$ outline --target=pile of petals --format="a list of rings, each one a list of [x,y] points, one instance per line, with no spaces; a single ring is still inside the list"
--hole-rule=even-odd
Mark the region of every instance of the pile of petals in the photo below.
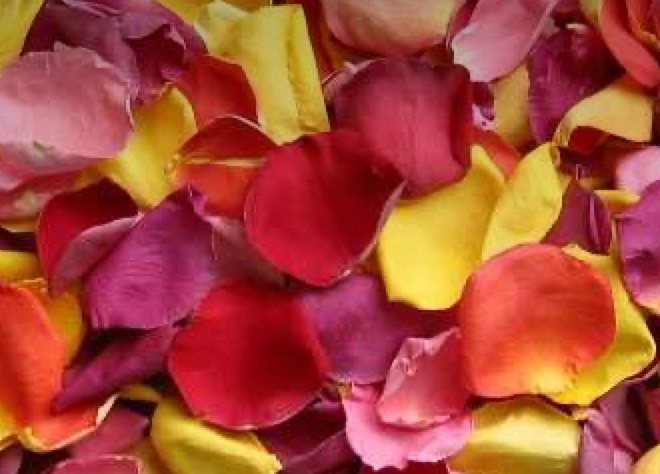
[[[651,0],[0,0],[0,474],[660,474],[660,379],[656,348],[660,332],[660,2]]]

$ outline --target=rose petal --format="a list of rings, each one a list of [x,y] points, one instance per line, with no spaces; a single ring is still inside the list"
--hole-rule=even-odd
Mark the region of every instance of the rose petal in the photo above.
[[[577,471],[578,444],[580,435],[578,423],[560,411],[536,398],[524,397],[507,401],[488,403],[474,412],[474,431],[466,447],[450,460],[450,467],[461,472],[482,472],[490,474],[571,474]]]
[[[104,399],[117,392],[126,385],[140,381],[156,374],[164,369],[166,356],[177,330],[167,326],[139,334],[132,334],[121,337],[116,337],[106,344],[95,354],[90,357],[84,358],[71,367],[67,372],[63,387],[55,400],[54,407],[59,412],[75,406]]]
[[[645,188],[655,181],[660,180],[660,147],[652,146],[633,149],[626,153],[617,161],[615,173],[616,185],[617,189],[639,194],[643,192]]]
[[[31,219],[35,217],[49,199],[62,192],[67,191],[71,188],[76,176],[75,172],[66,172],[60,174],[41,176],[27,181],[10,192],[6,192],[0,193],[0,220],[14,220]]]
[[[399,194],[401,187],[400,177],[391,169],[384,167],[377,168],[372,162],[373,152],[362,143],[357,133],[343,130],[307,137],[269,153],[247,197],[245,214],[246,230],[251,243],[275,267],[312,285],[328,286],[345,274],[368,253],[390,204]]]
[[[13,445],[0,451],[0,474],[18,474],[21,467],[23,456],[22,449],[17,445]]]
[[[359,473],[360,474],[451,474],[443,461],[439,463],[410,463],[404,470],[400,470],[392,468],[388,468],[376,471],[367,466],[363,466]],[[458,474],[455,470],[453,474]]]
[[[451,315],[424,312],[402,305],[388,302],[381,284],[376,278],[365,275],[353,275],[330,288],[320,291],[308,291],[302,297],[302,302],[314,321],[320,340],[330,359],[331,364],[330,375],[334,380],[364,384],[376,382],[384,380],[392,361],[395,357],[402,343],[409,337],[431,337],[444,327],[452,324]]]
[[[290,418],[304,408],[321,388],[328,369],[328,362],[309,319],[293,295],[239,282],[218,287],[211,292],[195,311],[195,320],[177,336],[169,355],[168,364],[169,371],[188,405],[197,416],[223,427],[238,429],[272,426]],[[215,354],[214,358],[208,358],[209,353]]]
[[[617,216],[616,220],[617,230],[620,242],[620,255],[623,266],[623,273],[626,286],[636,303],[650,310],[656,314],[660,314],[660,305],[658,301],[660,297],[660,268],[657,263],[657,255],[660,250],[656,236],[656,229],[660,220],[660,207],[658,207],[658,196],[660,196],[660,182],[655,182],[646,188],[639,203]]]
[[[94,329],[118,328],[116,327],[147,329],[164,326],[184,318],[211,287],[216,277],[211,246],[211,227],[196,215],[184,192],[173,195],[155,209],[146,214],[130,232],[98,266],[87,276],[85,284],[86,305],[90,323]]]
[[[198,28],[211,54],[241,65],[256,97],[258,116],[261,124],[272,139],[279,143],[291,141],[306,133],[325,131],[329,129],[326,111],[317,70],[302,7],[298,5],[285,5],[261,8],[245,16],[239,14],[227,22],[219,17],[218,22],[227,27],[216,31],[213,27],[218,12],[211,3],[198,21]]]
[[[67,48],[62,46],[55,51],[28,54],[4,69],[0,82],[0,151],[4,157],[0,177],[0,189],[8,191],[35,177],[79,170],[99,160],[119,152],[125,144],[131,129],[131,120],[127,106],[128,94],[126,83],[119,72],[92,52],[82,49]],[[41,97],[49,97],[49,101],[41,101]],[[62,109],[69,112],[62,116]]]
[[[376,0],[322,0],[325,19],[333,35],[343,43],[353,48],[378,55],[393,56],[412,54],[441,42],[447,31],[452,15],[462,2],[451,0],[415,0],[398,0],[383,2]]]
[[[332,100],[337,126],[356,130],[363,135],[367,144],[374,149],[382,160],[394,166],[407,181],[407,192],[412,195],[426,194],[443,186],[460,180],[465,174],[469,165],[469,144],[472,116],[472,92],[468,75],[464,69],[456,66],[430,66],[422,61],[410,59],[390,59],[374,61],[358,71],[350,81],[339,89]]]
[[[348,444],[345,432],[345,417],[342,405],[339,401],[320,399],[309,406],[303,411],[288,421],[271,428],[259,431],[258,435],[260,440],[269,450],[275,454],[283,465],[282,474],[300,474],[327,473],[354,463],[357,458]]]
[[[633,461],[633,456],[622,447],[613,436],[611,429],[605,417],[598,410],[591,410],[584,426],[580,442],[579,459],[579,473],[584,474],[629,474]]]
[[[494,124],[496,132],[515,147],[527,147],[533,139],[530,120],[529,97],[530,80],[528,67],[524,64],[519,66],[510,73],[499,80],[493,85],[494,103]]]
[[[483,242],[495,204],[504,186],[503,177],[481,147],[473,147],[472,167],[463,180],[421,198],[403,202],[394,208],[383,229],[378,244],[379,263],[389,300],[402,301],[422,309],[447,309],[459,300],[467,278],[480,262]]]
[[[559,146],[570,147],[580,152],[589,153],[599,142],[592,137],[600,138],[604,133],[635,142],[649,142],[651,137],[653,110],[653,99],[642,87],[635,83],[628,77],[624,76],[600,91],[575,104],[566,114],[558,126],[553,139]]]
[[[468,25],[458,33],[452,42],[455,62],[464,65],[469,71],[473,81],[489,82],[510,72],[523,60],[540,34],[553,9],[559,0],[535,0],[531,1],[515,0],[481,0],[475,8]]]
[[[529,102],[531,125],[537,142],[544,142],[551,139],[558,125],[568,110],[578,102],[593,94],[610,82],[613,70],[611,57],[605,45],[597,34],[587,27],[561,30],[551,36],[541,39],[530,55],[528,60],[530,79]]]
[[[634,305],[623,285],[618,264],[612,257],[594,255],[572,246],[567,253],[590,264],[609,279],[613,298],[616,317],[616,333],[614,341],[607,351],[580,372],[573,385],[567,391],[550,396],[557,402],[569,404],[589,405],[595,400],[626,379],[639,373],[654,360],[656,351],[655,343],[641,311]]]
[[[98,166],[99,171],[125,189],[141,206],[152,207],[161,202],[174,188],[171,178],[168,172],[171,160],[184,142],[193,135],[196,129],[192,107],[177,89],[171,88],[154,103],[134,109],[135,128],[126,147],[114,159],[105,161]]]
[[[50,278],[56,271],[71,242],[82,233],[87,230],[116,220],[134,215],[137,211],[136,207],[131,198],[119,187],[106,180],[80,190],[61,194],[50,200],[41,212],[37,227],[37,244],[39,252],[40,262],[45,274]]]
[[[0,44],[3,45],[0,54],[0,70],[16,59],[20,54],[29,29],[34,19],[45,0],[8,0],[3,2],[0,8]]]
[[[560,214],[562,207],[562,190],[554,163],[559,160],[558,149],[551,144],[544,144],[532,151],[518,164],[495,206],[483,244],[482,257],[485,260],[501,252],[520,244],[540,242],[554,224]]]
[[[404,342],[391,367],[377,408],[380,419],[385,423],[412,428],[425,428],[446,420],[453,416],[460,415],[465,409],[469,394],[463,382],[463,377],[459,333],[455,328],[430,339],[409,338]]]
[[[504,397],[517,394],[531,393],[552,394],[569,388],[579,373],[607,350],[615,337],[616,323],[609,283],[605,277],[585,263],[563,253],[559,248],[543,245],[522,245],[501,254],[486,262],[468,281],[459,309],[459,321],[463,340],[466,374],[470,387],[475,394],[488,397]],[[525,334],[524,338],[511,337],[515,334]]]
[[[374,388],[354,386],[350,397],[343,400],[347,418],[347,434],[350,445],[363,462],[376,470],[392,467],[402,470],[412,461],[430,463],[444,459],[459,451],[468,440],[472,427],[471,416],[462,414],[451,418],[445,422],[428,428],[418,430],[393,426],[384,423],[378,418],[377,409],[378,392]]]
[[[562,201],[562,209],[556,222],[543,239],[543,243],[563,246],[574,242],[586,251],[601,254],[608,254],[612,238],[612,229],[609,212],[604,203],[596,193],[586,190],[577,181],[572,180],[564,193]]]
[[[473,135],[474,145],[479,145],[485,150],[487,154],[497,166],[504,177],[508,178],[512,175],[514,170],[521,158],[520,152],[502,137],[492,130],[484,130],[478,127],[473,127]]]
[[[184,407],[174,399],[167,399],[157,407],[152,422],[151,438],[158,453],[167,467],[173,472],[215,474],[226,474],[230,472],[258,474],[274,474],[280,470],[281,466],[276,457],[266,451],[255,435],[249,432],[228,431],[212,427],[193,417],[185,411]]]
[[[58,464],[51,472],[51,474],[88,474],[93,471],[96,474],[140,474],[141,471],[140,466],[134,458],[126,456],[104,456],[102,457],[87,459],[76,459],[64,461]]]
[[[194,110],[197,124],[201,127],[216,118],[228,115],[235,115],[256,121],[257,115],[255,98],[242,68],[238,65],[216,59],[210,56],[201,55],[193,58],[185,73],[177,83],[182,92],[186,95]]]
[[[7,250],[0,250],[0,280],[7,283],[36,278],[41,274],[41,270],[39,266],[39,262],[37,256],[29,252],[22,252]]]
[[[632,474],[652,474],[657,471],[657,467],[660,462],[660,446],[656,446],[656,447],[648,451],[633,467]]]
[[[106,455],[119,454],[126,452],[133,445],[140,440],[149,424],[149,418],[117,405],[94,433],[70,447],[69,451],[74,458],[79,459],[83,458],[88,459]]]
[[[655,88],[660,82],[660,66],[651,52],[646,49],[642,43],[635,38],[629,29],[628,19],[626,13],[626,2],[618,0],[599,0],[594,3],[599,15],[599,24],[603,38],[612,53],[620,63],[637,82],[649,88]]]

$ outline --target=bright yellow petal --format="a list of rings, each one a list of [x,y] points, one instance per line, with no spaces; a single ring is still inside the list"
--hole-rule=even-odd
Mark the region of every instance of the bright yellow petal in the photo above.
[[[576,474],[580,432],[578,423],[570,417],[538,399],[530,397],[524,397],[507,401],[488,403],[474,412],[475,429],[466,447],[450,460],[451,467],[459,472],[489,474]]]
[[[18,57],[23,47],[26,36],[35,17],[45,0],[2,0],[0,3],[0,70]]]
[[[194,23],[201,11],[211,0],[156,0],[161,4],[179,16],[181,19],[190,24]]]
[[[13,282],[28,279],[35,278],[41,274],[39,263],[37,257],[33,253],[7,250],[0,250],[0,280],[7,282]]]
[[[291,141],[306,133],[325,131],[329,129],[329,125],[319,77],[302,7],[298,5],[287,5],[262,8],[243,17],[223,4],[214,1],[201,15],[197,27],[204,39],[210,52],[214,55],[241,65],[255,94],[257,102],[259,121],[271,138],[279,143]]]
[[[555,133],[554,140],[559,146],[568,146],[573,132],[580,127],[589,127],[635,142],[648,142],[651,138],[654,98],[644,89],[629,78],[625,76],[599,92],[579,102],[570,109],[560,123]]]
[[[142,384],[130,384],[123,388],[120,393],[120,398],[136,401],[159,404],[163,400],[163,396],[155,389],[148,385]]]
[[[640,197],[639,195],[629,192],[618,190],[597,190],[596,193],[604,202],[612,214],[616,215],[626,210],[639,201]]]
[[[116,158],[102,162],[98,167],[99,171],[124,188],[142,206],[148,207],[155,206],[174,189],[168,167],[181,146],[196,130],[193,110],[184,96],[174,87],[153,103],[139,108],[134,111],[135,128],[126,147]]]
[[[541,241],[556,221],[561,211],[563,190],[555,165],[558,160],[558,150],[553,144],[545,144],[538,147],[524,158],[516,167],[493,211],[483,248],[483,260],[517,245],[525,243],[533,243]]]
[[[519,147],[531,143],[532,137],[528,106],[529,79],[527,67],[523,64],[508,75],[497,82],[494,87],[495,128],[498,134],[514,146]]]
[[[14,436],[15,428],[12,421],[12,417],[0,406],[0,450],[3,449],[14,442],[15,440]]]
[[[142,468],[139,474],[171,474],[171,471],[166,467],[153,446],[153,445],[149,439],[144,439],[131,449],[130,454],[139,460]]]
[[[654,360],[656,349],[654,340],[648,328],[642,313],[632,302],[624,286],[616,259],[609,256],[595,255],[585,251],[576,246],[566,248],[567,253],[592,265],[608,277],[611,285],[617,321],[617,331],[612,346],[586,369],[579,374],[574,384],[569,390],[551,397],[559,403],[585,405],[589,405],[597,398],[604,394],[623,380],[640,372]]]
[[[646,453],[633,467],[632,474],[658,474],[660,471],[660,444]]]
[[[49,295],[47,283],[43,278],[18,282],[17,285],[30,291],[43,305],[56,329],[65,341],[67,350],[67,361],[70,362],[77,353],[82,343],[86,333],[86,326],[78,296],[75,292],[67,292],[54,296]]]
[[[256,436],[249,432],[232,432],[215,428],[191,417],[186,411],[180,402],[173,399],[167,399],[158,406],[152,421],[151,438],[155,448],[166,466],[175,474],[275,474],[281,467],[275,456],[269,453],[260,443]]]
[[[474,146],[472,153],[472,167],[463,180],[424,197],[402,203],[396,207],[388,219],[380,238],[378,246],[378,257],[389,300],[402,301],[422,309],[441,309],[450,307],[459,299],[468,276],[480,262],[483,240],[494,205],[504,186],[503,176],[481,147]]]

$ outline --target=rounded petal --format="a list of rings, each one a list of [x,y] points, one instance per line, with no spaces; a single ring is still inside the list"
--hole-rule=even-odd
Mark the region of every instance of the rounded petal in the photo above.
[[[589,405],[595,400],[626,379],[639,373],[654,360],[656,352],[655,342],[642,313],[634,304],[624,287],[617,262],[612,257],[594,255],[575,247],[568,249],[569,254],[590,264],[609,279],[613,298],[616,317],[616,333],[613,344],[599,357],[579,373],[573,385],[565,391],[550,397],[559,403]]]
[[[309,319],[293,295],[258,287],[244,281],[218,287],[211,292],[196,309],[194,322],[179,333],[170,351],[168,362],[169,371],[188,405],[195,415],[225,428],[242,429],[271,426],[291,417],[304,408],[320,390],[328,370],[328,362]]]
[[[554,224],[561,212],[563,192],[554,163],[559,161],[559,153],[556,147],[551,144],[546,144],[537,148],[526,156],[516,167],[494,208],[483,244],[482,259],[485,260],[501,252],[520,244],[540,242]]]
[[[494,84],[494,123],[495,129],[503,138],[516,147],[522,147],[529,144],[533,140],[529,112],[529,89],[530,85],[529,72],[526,65],[521,65]]]
[[[657,446],[647,452],[633,467],[632,474],[654,474],[657,470],[660,463],[660,446]]]
[[[372,244],[392,201],[398,196],[401,186],[400,176],[389,168],[373,165],[373,152],[365,146],[355,132],[340,130],[306,137],[292,144],[283,146],[269,153],[247,197],[245,215],[246,230],[250,241],[266,260],[280,270],[315,286],[328,286],[344,275],[367,254]]]
[[[102,457],[86,459],[76,459],[63,461],[56,465],[52,471],[48,471],[52,474],[88,474],[93,471],[96,474],[140,474],[141,470],[137,460],[128,456],[102,456]]]
[[[361,69],[335,93],[332,102],[337,126],[355,130],[362,134],[367,144],[377,153],[379,158],[396,168],[407,181],[406,192],[410,195],[422,195],[459,180],[464,176],[469,166],[469,146],[472,118],[472,90],[468,75],[464,68],[449,65],[431,66],[421,60],[409,59],[387,59],[373,61]]]
[[[616,323],[609,283],[605,277],[588,264],[567,255],[559,248],[543,245],[522,245],[492,258],[473,274],[466,287],[459,309],[459,319],[462,336],[467,380],[474,393],[486,397],[501,397],[529,393],[552,394],[569,388],[579,373],[607,350],[615,337]]]
[[[634,149],[627,153],[617,161],[615,172],[616,188],[625,191],[637,194],[641,194],[643,190],[655,181],[660,180],[660,147],[654,146],[649,146],[638,149]]]
[[[323,0],[324,17],[332,34],[344,44],[353,48],[378,55],[388,55],[397,56],[415,53],[442,41],[446,33],[455,10],[460,6],[461,2],[453,0],[392,0],[385,2],[378,0]]]
[[[442,423],[420,430],[394,426],[384,423],[379,419],[377,411],[378,392],[374,388],[353,386],[350,396],[343,400],[347,418],[346,430],[350,445],[363,462],[376,470],[391,467],[402,470],[411,462],[433,463],[446,458],[459,451],[467,441],[472,429],[472,422],[469,415],[462,414],[451,418]]]
[[[535,398],[524,397],[507,401],[488,403],[474,412],[474,431],[466,447],[450,460],[450,467],[460,472],[481,472],[491,474],[571,474],[576,473],[580,432],[578,423],[560,411]]]
[[[394,208],[385,225],[379,239],[378,246],[379,263],[389,299],[404,302],[421,309],[447,309],[459,300],[466,281],[470,274],[480,263],[483,243],[495,204],[504,187],[503,177],[481,147],[474,147],[471,167],[465,178],[457,183],[418,199],[402,202]]]
[[[254,434],[246,432],[227,431],[211,427],[187,413],[181,403],[169,397],[159,405],[152,419],[151,439],[164,464],[174,473],[225,474],[229,473],[244,474],[274,474],[282,468],[276,457],[266,451]]]

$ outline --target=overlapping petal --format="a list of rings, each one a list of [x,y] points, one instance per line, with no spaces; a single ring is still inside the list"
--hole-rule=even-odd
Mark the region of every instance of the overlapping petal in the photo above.
[[[322,2],[326,22],[332,34],[344,44],[362,51],[379,55],[398,56],[415,53],[440,42],[444,39],[453,15],[462,2],[454,0],[435,0],[431,1],[421,0],[397,0],[386,2],[375,0],[323,0]]]
[[[511,144],[517,147],[523,147],[532,142],[533,138],[530,119],[530,103],[529,96],[530,82],[528,66],[523,64],[519,66],[510,73],[499,80],[493,85],[494,105],[494,126],[496,131]]]
[[[660,210],[658,198],[660,194],[660,182],[655,182],[644,190],[640,202],[617,216],[616,224],[620,243],[620,256],[623,266],[623,275],[626,286],[636,303],[660,315],[660,267],[658,263],[658,254],[660,250],[656,236],[657,228],[660,223]]]
[[[302,7],[298,5],[286,5],[261,8],[247,15],[238,10],[225,19],[226,9],[222,5],[217,10],[214,3],[207,6],[206,19],[200,29],[210,53],[215,56],[235,62],[241,65],[255,94],[259,121],[271,138],[278,143],[292,141],[306,133],[327,131],[329,127],[321,87]],[[220,26],[214,27],[218,22]]]
[[[45,0],[9,0],[3,2],[0,8],[0,50],[0,71],[18,57],[23,47],[24,42],[34,18],[43,4]]]
[[[355,130],[362,134],[367,144],[374,149],[381,159],[395,167],[407,181],[406,190],[409,195],[422,195],[459,180],[464,176],[469,166],[469,148],[472,117],[472,90],[467,72],[461,67],[447,65],[431,66],[421,60],[407,59],[386,59],[371,62],[360,70],[333,95],[332,104],[337,126]]]
[[[464,65],[469,71],[473,81],[488,82],[509,73],[521,63],[542,31],[553,9],[560,0],[481,0],[475,8],[467,26],[460,31],[454,38],[451,45],[456,63]]]
[[[3,160],[0,170],[0,190],[9,191],[36,177],[80,170],[102,159],[110,157],[121,150],[126,142],[131,129],[131,119],[128,109],[128,88],[124,78],[117,70],[94,53],[84,49],[60,46],[54,51],[27,54],[4,69],[0,81],[0,150]],[[69,111],[64,117],[61,113],[62,109]]]
[[[616,185],[617,189],[639,194],[643,192],[645,188],[655,181],[660,180],[660,147],[654,146],[639,148],[635,148],[623,154],[617,161],[615,172]]]
[[[354,386],[349,397],[343,400],[347,418],[347,434],[350,445],[363,462],[376,470],[391,467],[402,470],[411,462],[433,463],[446,458],[458,452],[467,441],[472,429],[472,421],[469,415],[463,414],[453,417],[442,423],[423,429],[410,429],[387,424],[380,420],[377,411],[378,391],[368,386],[362,387]]]
[[[107,328],[132,328],[147,329],[165,326],[186,316],[213,285],[216,275],[211,242],[211,227],[195,213],[186,193],[182,191],[171,196],[159,206],[145,215],[113,250],[85,279],[85,292],[86,310],[92,327],[96,329]]]
[[[375,165],[373,151],[365,145],[355,132],[339,130],[306,137],[292,144],[283,146],[269,153],[247,197],[245,213],[246,230],[251,244],[275,267],[312,285],[328,286],[343,276],[368,253],[393,201],[401,192],[402,180],[392,168]],[[290,248],[297,248],[293,254]]]
[[[553,394],[569,388],[580,372],[589,366],[610,347],[615,336],[616,323],[610,287],[606,277],[586,263],[567,255],[557,248],[545,245],[531,244],[518,246],[487,261],[469,280],[459,307],[459,319],[467,380],[473,392],[481,396],[500,397],[529,393]],[[515,337],[516,333],[525,337]]]
[[[452,324],[453,320],[452,315],[419,311],[404,305],[388,302],[382,285],[377,278],[367,275],[353,275],[326,290],[307,291],[302,297],[302,303],[312,317],[320,340],[330,360],[330,376],[339,382],[365,384],[383,381],[401,345],[406,339],[414,337],[421,338],[430,337]],[[348,300],[351,304],[345,305]]]
[[[245,282],[238,282],[215,288],[196,309],[194,321],[176,337],[168,359],[169,371],[187,404],[196,415],[217,425],[232,429],[245,429],[272,426],[290,418],[304,408],[321,389],[329,364],[307,314],[293,295],[264,288]],[[208,357],[209,352],[216,354],[212,359]]]
[[[538,399],[526,397],[505,401],[488,403],[474,412],[474,431],[465,448],[450,460],[451,469],[460,472],[482,472],[490,474],[569,474],[577,473],[578,449],[580,434],[578,423],[560,411]]]
[[[495,205],[483,243],[482,256],[484,260],[520,244],[540,242],[555,223],[562,209],[562,189],[555,166],[559,156],[557,148],[551,144],[544,144],[532,151],[518,164]]]
[[[101,457],[86,459],[76,459],[63,461],[55,466],[50,474],[87,474],[91,472],[98,474],[140,474],[140,466],[136,459],[128,456],[103,456]]]
[[[247,432],[228,431],[212,427],[191,416],[180,402],[169,397],[159,405],[152,420],[151,438],[158,453],[167,467],[174,473],[186,473],[225,474],[229,472],[237,474],[274,474],[280,470],[281,466],[277,459],[264,448],[254,434]]]

